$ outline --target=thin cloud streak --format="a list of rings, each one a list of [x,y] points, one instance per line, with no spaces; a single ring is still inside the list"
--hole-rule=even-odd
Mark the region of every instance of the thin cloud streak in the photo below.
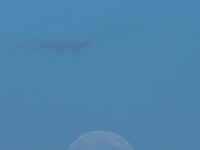
[[[83,49],[91,47],[94,43],[93,41],[86,41],[74,43],[68,43],[64,42],[62,43],[60,42],[49,41],[45,42],[29,43],[19,43],[15,45],[8,49],[13,50],[17,50],[26,48],[29,49],[39,49],[47,50],[64,51],[70,51]]]

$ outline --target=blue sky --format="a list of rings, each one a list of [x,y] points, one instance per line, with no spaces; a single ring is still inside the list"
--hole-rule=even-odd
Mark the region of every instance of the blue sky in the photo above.
[[[200,9],[200,2],[195,0],[186,1],[170,0],[157,1],[109,0],[19,0],[0,0],[0,149],[11,150],[66,150],[73,141],[82,134],[94,130],[107,130],[115,132],[126,138],[136,150],[186,150],[191,149],[200,150],[200,122],[199,118],[200,112],[200,50]],[[59,51],[59,49],[35,48],[39,43],[48,42],[59,44],[74,44],[78,45],[87,41],[93,41],[89,47],[81,47],[75,50],[69,50]],[[15,47],[19,44],[24,46]]]

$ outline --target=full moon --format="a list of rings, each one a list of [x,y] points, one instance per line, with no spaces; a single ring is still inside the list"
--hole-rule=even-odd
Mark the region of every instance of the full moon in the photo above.
[[[108,131],[93,131],[82,135],[78,138],[70,145],[68,150],[134,150],[131,145],[130,145],[126,139],[119,135],[115,133]]]

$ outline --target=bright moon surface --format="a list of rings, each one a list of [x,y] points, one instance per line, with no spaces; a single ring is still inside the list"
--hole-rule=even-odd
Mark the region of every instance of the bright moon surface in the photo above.
[[[73,142],[70,146],[68,150],[134,150],[131,145],[130,145],[126,139],[119,135],[115,133],[108,131],[93,131],[82,135]]]

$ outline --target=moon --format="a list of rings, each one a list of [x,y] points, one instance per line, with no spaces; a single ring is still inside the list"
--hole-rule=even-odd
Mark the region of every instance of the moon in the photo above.
[[[75,140],[69,147],[68,150],[134,150],[131,145],[130,145],[126,139],[119,135],[113,132],[107,131],[93,131],[82,135]]]

